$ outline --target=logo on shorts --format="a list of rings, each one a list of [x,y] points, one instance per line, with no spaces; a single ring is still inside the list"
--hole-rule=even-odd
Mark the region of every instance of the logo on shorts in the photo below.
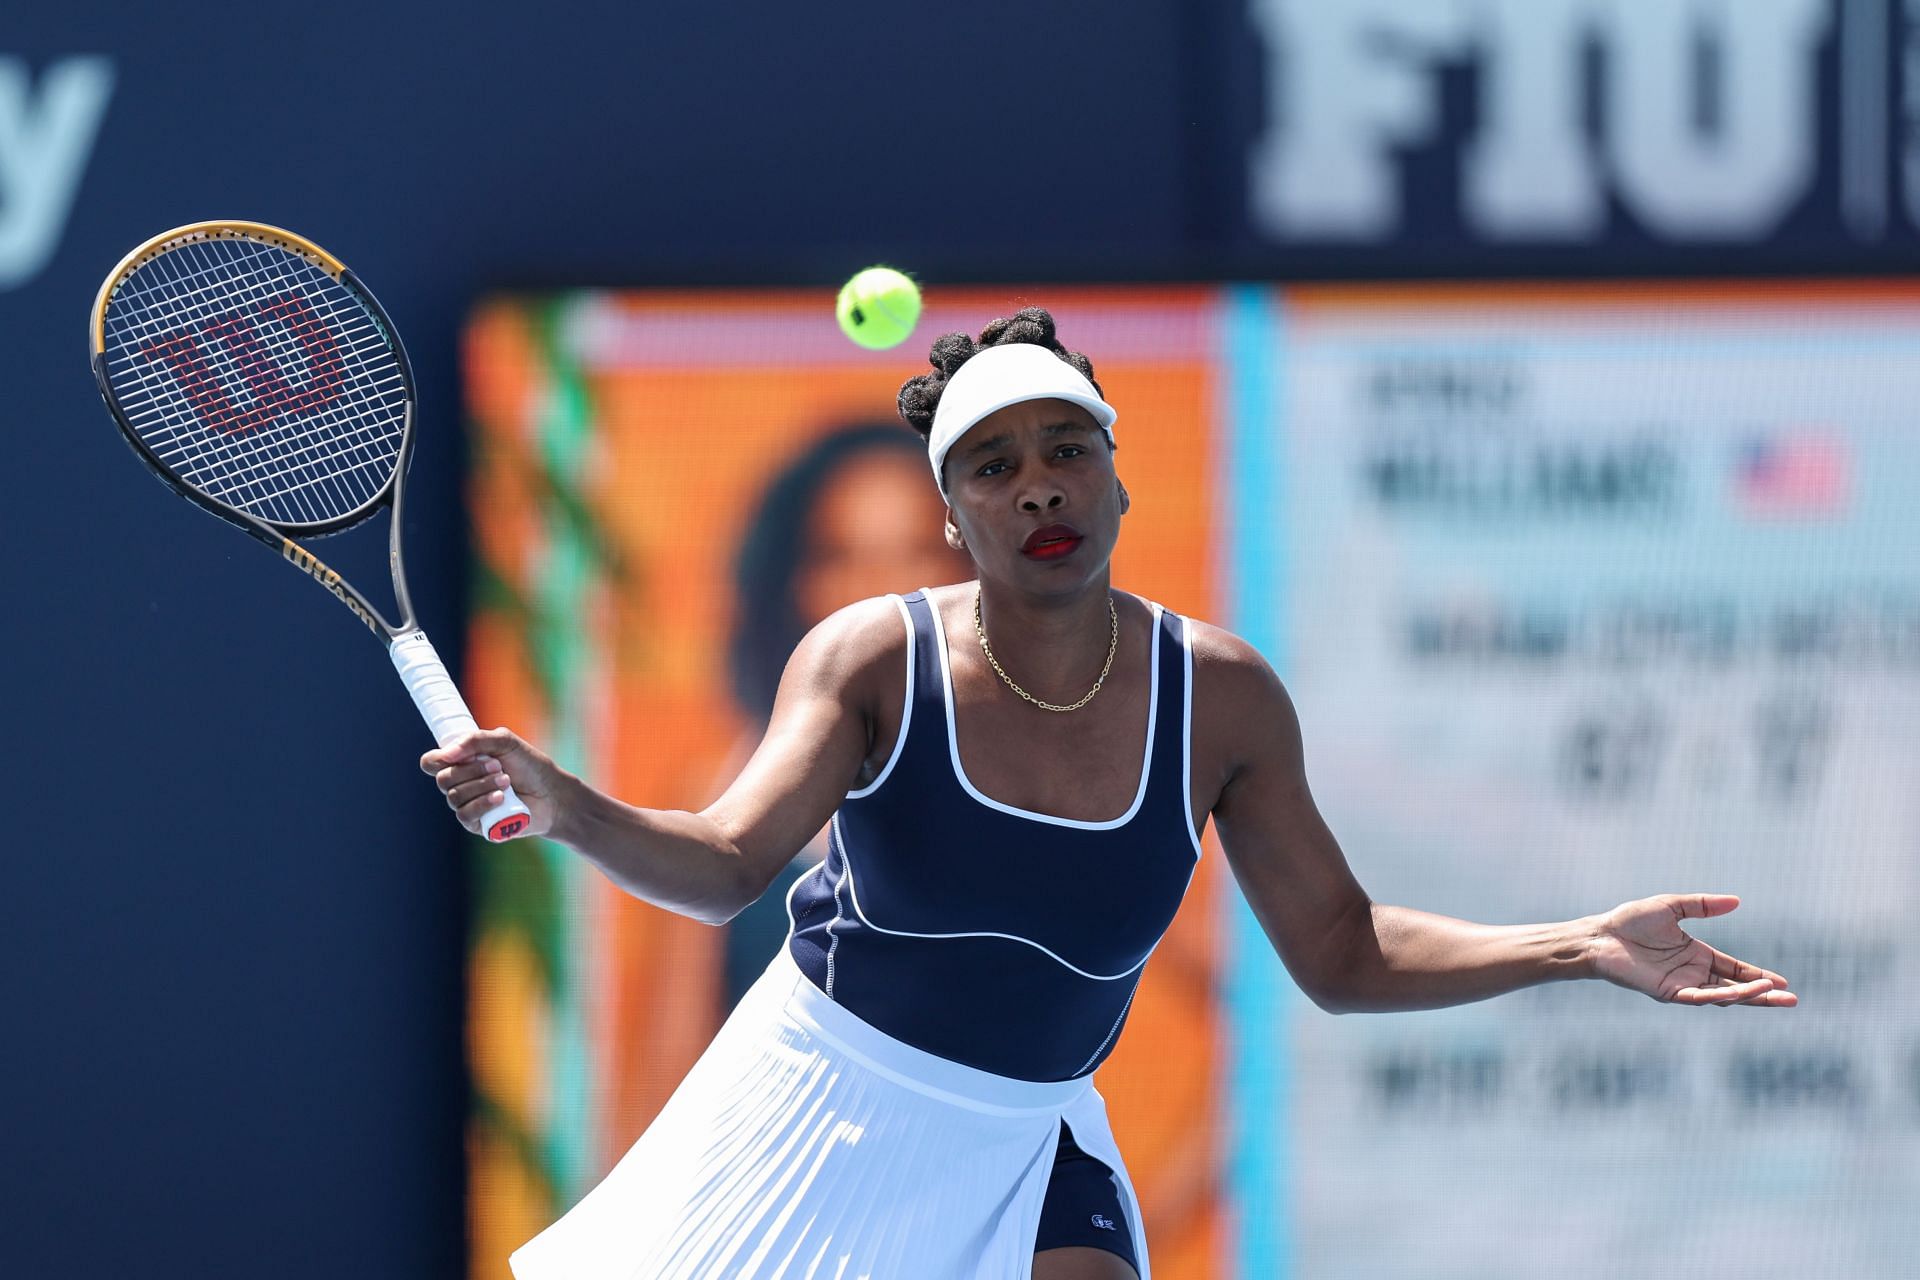
[[[1114,1220],[1103,1215],[1096,1213],[1091,1216],[1091,1221],[1094,1226],[1103,1230],[1112,1231],[1118,1230]]]

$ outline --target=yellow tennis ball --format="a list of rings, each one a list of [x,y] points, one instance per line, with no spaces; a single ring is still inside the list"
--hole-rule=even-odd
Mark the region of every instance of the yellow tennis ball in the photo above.
[[[911,334],[920,315],[922,299],[917,284],[905,274],[888,267],[874,266],[859,272],[842,287],[837,299],[836,314],[841,330],[856,344],[871,349],[885,349],[899,344]]]

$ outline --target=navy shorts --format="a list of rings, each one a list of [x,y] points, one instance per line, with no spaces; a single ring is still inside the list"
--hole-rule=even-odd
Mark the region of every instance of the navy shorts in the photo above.
[[[1085,1247],[1105,1250],[1122,1258],[1138,1272],[1131,1228],[1126,1218],[1118,1186],[1109,1167],[1077,1146],[1069,1129],[1063,1122],[1053,1168],[1045,1196],[1035,1247],[1036,1252],[1066,1247]]]

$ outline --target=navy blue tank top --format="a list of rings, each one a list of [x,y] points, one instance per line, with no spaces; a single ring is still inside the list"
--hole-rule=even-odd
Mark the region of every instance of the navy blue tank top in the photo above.
[[[1189,811],[1191,671],[1185,620],[1154,605],[1151,690],[1142,775],[1130,810],[1110,822],[1075,821],[1015,808],[982,795],[965,776],[957,743],[945,633],[923,592],[898,599],[909,637],[905,706],[892,756],[873,783],[848,795],[829,826],[828,857],[789,892],[789,951],[809,981],[868,1023],[921,1050],[1004,1076],[1047,1082],[1087,1075],[1108,1055],[1119,1034],[1147,959],[1173,918],[1199,857],[1199,840]]]

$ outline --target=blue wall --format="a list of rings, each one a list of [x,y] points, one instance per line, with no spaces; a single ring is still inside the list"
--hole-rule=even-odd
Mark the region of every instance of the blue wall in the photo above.
[[[0,1103],[8,1271],[20,1275],[455,1276],[461,1269],[463,847],[431,787],[412,766],[426,735],[380,652],[356,622],[250,542],[172,498],[136,464],[96,400],[81,348],[81,319],[105,270],[150,233],[209,216],[278,222],[310,235],[350,263],[381,297],[407,339],[420,378],[424,424],[409,497],[408,549],[422,621],[457,660],[464,574],[455,336],[470,300],[493,286],[833,281],[871,260],[902,262],[931,280],[1223,277],[1238,272],[1340,273],[1646,269],[1913,270],[1913,235],[1876,245],[1796,238],[1705,260],[1630,236],[1615,258],[1538,247],[1424,254],[1417,235],[1367,251],[1257,243],[1242,212],[1246,142],[1262,122],[1261,67],[1243,3],[961,4],[511,6],[482,0],[459,11],[353,4],[221,14],[130,4],[11,11],[0,29],[0,66],[26,70],[30,102],[67,58],[102,56],[113,88],[49,259],[0,293],[1,410],[13,456],[5,564],[13,853],[0,919],[9,1013]],[[379,546],[326,549],[357,580],[380,582]]]
[[[215,22],[166,6],[8,15],[0,50],[35,73],[77,53],[111,58],[113,91],[57,250],[39,275],[0,296],[5,425],[16,448],[5,560],[14,841],[0,930],[9,1011],[0,1106],[8,1272],[22,1276],[448,1277],[462,1271],[462,935],[468,882],[458,833],[413,761],[430,743],[383,656],[356,622],[252,543],[168,495],[137,465],[95,397],[82,350],[82,319],[103,274],[128,248],[167,226],[218,215],[280,223],[307,233],[351,263],[394,314],[420,375],[424,424],[409,493],[408,554],[422,620],[450,658],[460,649],[464,565],[455,343],[464,308],[488,286],[583,281],[829,281],[873,259],[908,262],[932,277],[1093,273],[1177,261],[1189,212],[1179,177],[1184,137],[1175,6],[1117,5],[1098,24],[1036,6],[961,6],[903,27],[899,5],[719,5],[584,8],[560,24],[505,5],[468,6],[458,23],[384,6],[339,6],[325,22],[361,28],[345,48],[311,25],[325,10]],[[382,583],[378,537],[326,548],[358,580]]]

